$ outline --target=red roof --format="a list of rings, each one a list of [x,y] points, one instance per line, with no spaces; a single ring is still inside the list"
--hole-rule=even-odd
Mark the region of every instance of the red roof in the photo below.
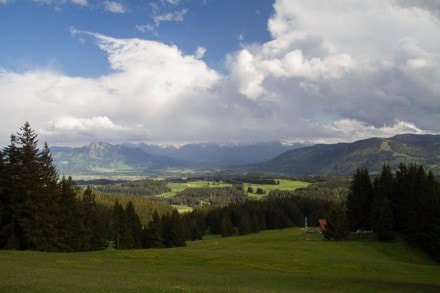
[[[326,229],[326,227],[327,223],[325,219],[319,219],[318,222],[319,220],[319,225],[321,229],[321,230],[325,231]]]

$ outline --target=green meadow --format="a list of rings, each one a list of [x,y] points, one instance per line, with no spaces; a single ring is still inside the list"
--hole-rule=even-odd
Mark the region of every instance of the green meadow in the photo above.
[[[245,192],[250,187],[254,188],[254,193],[247,193],[251,197],[255,197],[260,198],[265,196],[273,190],[285,190],[292,191],[298,188],[304,188],[310,185],[310,183],[301,181],[294,181],[286,179],[274,179],[281,183],[278,185],[266,185],[245,183],[243,184]],[[229,187],[233,185],[226,183],[214,183],[210,181],[202,180],[194,181],[183,183],[170,182],[166,185],[172,190],[157,196],[170,197],[175,196],[177,192],[182,191],[187,188],[197,188],[220,187]],[[255,194],[257,188],[261,188],[266,191],[266,194],[262,195]]]
[[[281,190],[292,191],[298,188],[304,188],[310,185],[310,183],[301,181],[294,181],[286,179],[274,179],[280,183],[281,184],[275,185],[267,185],[253,184],[245,183],[244,186],[244,190],[247,191],[248,187],[252,187],[254,191],[254,193],[248,193],[248,196],[251,197],[257,198],[259,199],[264,197],[270,193],[270,191],[277,190]],[[262,194],[256,194],[256,189],[260,188],[264,190],[266,194],[260,195]]]
[[[94,252],[72,253],[49,253],[26,251],[0,251],[0,291],[5,292],[30,291],[35,292],[172,292],[308,292],[312,291],[381,292],[440,292],[440,266],[418,250],[410,248],[400,241],[385,243],[368,240],[337,242],[324,241],[321,234],[307,234],[300,229],[286,229],[261,232],[253,235],[224,238],[209,235],[204,241],[188,242],[188,247],[167,249],[129,250],[124,251],[110,250]]]
[[[193,181],[182,183],[175,182],[171,182],[167,183],[167,187],[168,187],[172,190],[170,191],[159,195],[157,196],[167,197],[171,197],[176,195],[176,193],[182,191],[187,188],[198,188],[219,187],[230,187],[231,185],[232,184],[219,183],[215,183],[215,184],[211,181],[201,180],[197,180],[199,181]]]

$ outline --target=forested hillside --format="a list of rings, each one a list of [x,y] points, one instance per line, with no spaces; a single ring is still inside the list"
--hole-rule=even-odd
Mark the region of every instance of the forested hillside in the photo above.
[[[399,135],[389,138],[373,138],[349,143],[327,144],[320,144],[286,152],[272,159],[262,163],[253,165],[249,170],[261,172],[270,172],[288,175],[323,175],[348,176],[356,172],[358,167],[367,168],[372,173],[379,173],[384,163],[387,164],[394,170],[398,168],[400,163],[416,163],[424,166],[435,174],[440,174],[440,135],[417,135],[407,134],[405,135]]]

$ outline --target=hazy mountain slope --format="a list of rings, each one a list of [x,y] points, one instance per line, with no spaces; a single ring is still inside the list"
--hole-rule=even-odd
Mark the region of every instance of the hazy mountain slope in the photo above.
[[[86,146],[77,148],[59,147],[52,147],[51,152],[55,163],[60,173],[68,175],[75,174],[99,174],[111,172],[145,172],[173,167],[186,167],[185,163],[169,157],[149,154],[138,148],[133,148],[121,146],[117,146],[106,143],[92,143]]]
[[[350,175],[354,173],[358,167],[368,168],[371,173],[379,172],[384,163],[390,164],[391,168],[397,168],[401,162],[423,164],[426,168],[431,170],[437,174],[440,173],[440,135],[408,135],[400,135],[389,138],[372,138],[349,143],[327,144],[329,145],[320,144],[286,152],[270,160],[253,165],[249,170],[261,172],[273,172],[294,175]]]
[[[140,148],[148,153],[154,154],[163,155],[187,162],[194,167],[203,167],[207,168],[216,167],[226,167],[251,164],[267,160],[272,158],[288,150],[306,146],[302,144],[286,144],[279,142],[265,142],[263,143],[220,144],[216,143],[202,143],[188,144],[180,147],[170,146],[164,146],[162,147],[154,145],[144,144],[130,145]]]

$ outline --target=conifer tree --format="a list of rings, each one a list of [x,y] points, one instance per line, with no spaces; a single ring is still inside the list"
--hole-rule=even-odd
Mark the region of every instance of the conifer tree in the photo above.
[[[128,248],[141,248],[142,244],[142,226],[138,215],[136,214],[135,209],[133,204],[130,200],[126,206],[125,211],[126,215],[127,227],[129,238]]]
[[[127,226],[126,215],[123,206],[118,202],[120,201],[116,200],[115,203],[113,210],[112,217],[112,225],[113,238],[115,245],[117,249],[125,249],[129,248],[127,244]]]
[[[364,169],[358,169],[352,180],[347,198],[347,216],[350,228],[352,231],[360,229],[361,230],[368,230],[372,229],[372,216],[373,194],[372,186],[368,170]]]
[[[375,228],[374,230],[379,240],[385,241],[390,240],[394,238],[393,229],[394,231],[394,219],[393,214],[388,197],[389,196],[385,196],[380,202],[377,208],[376,214],[377,216],[375,224]]]
[[[77,197],[78,191],[78,187],[70,175],[67,179],[63,176],[59,184],[60,191],[58,201],[59,206],[57,224],[58,222],[58,235],[59,243],[61,246],[61,250],[66,251],[74,251],[85,250],[85,246],[87,246],[84,242],[83,236],[82,213]]]
[[[232,236],[234,232],[234,228],[228,212],[227,211],[223,211],[222,215],[221,213],[220,224],[219,228],[220,230],[220,234],[224,237]]]
[[[144,247],[149,248],[159,248],[164,247],[163,238],[163,230],[161,217],[160,217],[158,212],[156,210],[153,214],[153,218],[152,219],[149,223],[146,229],[144,229]]]
[[[165,247],[179,247],[186,246],[185,239],[185,235],[183,230],[183,226],[180,220],[180,216],[176,208],[170,216],[166,216],[162,218],[163,226],[164,224],[163,235],[164,243]]]
[[[48,151],[39,152],[37,135],[31,128],[27,121],[20,129],[15,138],[16,152],[19,173],[17,173],[19,184],[18,186],[14,185],[13,188],[18,187],[18,191],[24,194],[18,196],[18,201],[14,213],[18,220],[19,229],[23,232],[24,237],[20,238],[20,244],[21,248],[51,251],[56,249],[56,212],[57,207],[53,200],[53,194],[56,193],[56,176],[48,178],[45,172],[50,169],[54,170],[55,168],[48,156]]]
[[[326,223],[327,221],[326,230],[323,231],[325,239],[334,240],[338,241],[348,239],[349,233],[349,228],[346,216],[346,213],[344,205],[338,201],[334,201],[332,205],[328,214],[326,217]]]
[[[373,217],[373,228],[379,240],[387,241],[393,238],[394,222],[394,218],[390,200],[389,199],[394,196],[395,190],[394,192],[395,187],[393,175],[391,170],[388,165],[384,165],[382,169],[381,175],[375,179],[373,186],[374,193],[374,197],[372,213]]]
[[[95,195],[90,187],[91,186],[87,186],[83,193],[82,202],[83,234],[84,241],[85,245],[84,250],[98,250],[103,248],[106,238],[105,219],[104,219],[106,215],[99,209],[95,199]]]

